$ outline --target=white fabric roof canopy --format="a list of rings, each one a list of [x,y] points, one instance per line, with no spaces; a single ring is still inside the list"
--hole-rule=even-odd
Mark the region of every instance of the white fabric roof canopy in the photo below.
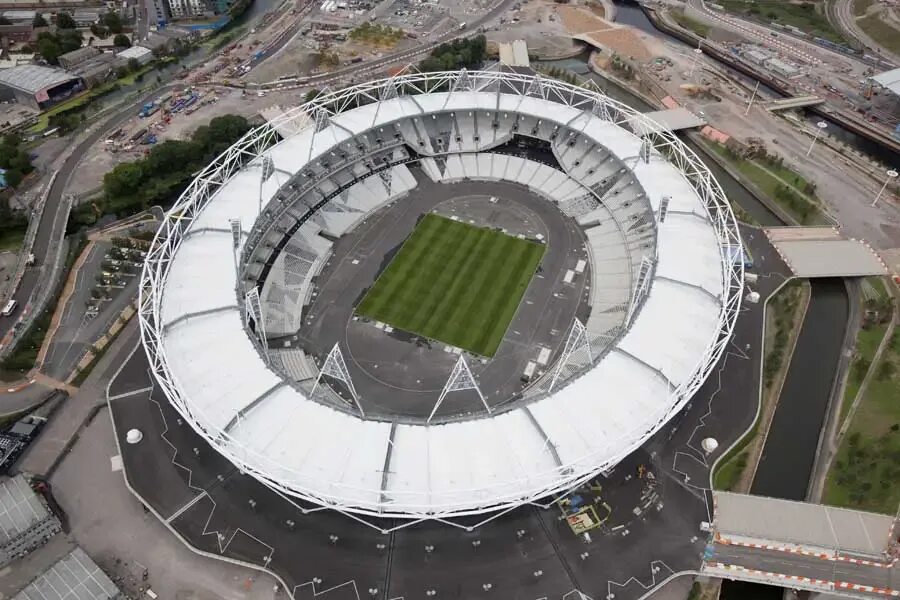
[[[397,424],[391,437],[391,423],[367,421],[305,398],[300,390],[287,385],[266,365],[243,328],[236,302],[236,279],[228,220],[240,217],[246,231],[258,215],[259,162],[246,168],[221,187],[190,226],[189,236],[174,256],[162,299],[162,321],[169,324],[163,342],[168,370],[196,422],[217,432],[232,424],[217,449],[278,488],[308,499],[337,503],[362,512],[467,513],[538,497],[622,460],[688,400],[669,393],[696,375],[697,365],[719,335],[724,273],[717,240],[700,197],[678,169],[656,153],[647,164],[640,163],[633,172],[654,209],[669,195],[669,217],[659,225],[657,276],[630,332],[591,370],[545,398],[489,418],[441,424]],[[623,160],[638,155],[641,140],[623,128],[564,105],[534,97],[478,92],[455,92],[403,97],[368,105],[331,117],[331,124],[314,136],[311,127],[278,143],[269,151],[277,169],[295,173],[335,144],[408,115],[454,110],[463,119],[467,111],[508,111],[578,128]],[[263,205],[275,194],[279,184],[273,176],[263,188]]]

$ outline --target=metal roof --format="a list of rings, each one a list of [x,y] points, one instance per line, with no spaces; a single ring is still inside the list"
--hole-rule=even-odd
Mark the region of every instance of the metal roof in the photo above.
[[[482,418],[435,424],[368,420],[310,398],[301,388],[290,386],[265,361],[244,328],[235,297],[236,281],[229,219],[238,219],[249,228],[259,217],[259,204],[245,200],[260,193],[261,157],[231,171],[228,157],[207,169],[232,174],[211,198],[201,187],[214,176],[201,175],[170,212],[143,271],[141,327],[157,377],[170,401],[201,435],[214,438],[217,450],[266,484],[310,501],[362,514],[428,518],[488,512],[544,497],[611,467],[637,448],[687,403],[726,347],[741,295],[742,271],[726,257],[723,246],[740,243],[733,216],[702,163],[667,132],[654,132],[648,137],[678,155],[673,163],[659,150],[651,150],[639,161],[643,140],[625,125],[642,119],[632,110],[600,95],[593,99],[615,115],[601,118],[586,106],[571,106],[565,98],[594,93],[558,82],[509,73],[466,72],[409,75],[339,90],[330,105],[356,106],[352,94],[385,98],[388,86],[418,86],[424,78],[446,77],[446,89],[466,85],[466,90],[395,97],[345,110],[314,128],[305,108],[294,110],[250,134],[224,155],[238,160],[279,128],[297,132],[265,150],[279,172],[297,174],[317,159],[361,139],[362,134],[392,126],[422,153],[429,150],[418,143],[412,121],[431,122],[431,115],[454,114],[459,127],[458,153],[446,160],[449,177],[491,178],[493,161],[480,161],[478,153],[509,137],[513,122],[538,123],[559,154],[568,149],[565,132],[572,131],[582,148],[598,147],[632,171],[614,191],[624,207],[645,202],[653,215],[665,204],[668,216],[658,224],[658,264],[645,301],[616,348],[599,358],[586,372],[529,403]],[[571,151],[566,173],[556,170],[550,177],[530,165],[506,176],[556,201],[556,190],[572,189],[584,150]],[[284,178],[271,177],[261,183],[262,205],[269,212],[278,211]],[[611,244],[597,260],[626,267],[631,251]],[[496,128],[485,127],[478,137],[473,118],[493,111],[500,120]],[[528,85],[547,87],[537,96],[512,92]]]
[[[809,503],[715,491],[715,529],[720,536],[732,540],[734,536],[767,542],[776,542],[795,544],[810,548],[834,550],[871,556],[880,556],[887,546],[894,517]]]
[[[116,56],[119,58],[131,59],[132,58],[139,59],[153,53],[150,49],[139,46],[132,46],[117,53]]]
[[[900,95],[900,68],[899,68],[881,73],[870,78],[895,94]]]
[[[120,591],[110,579],[80,547],[76,547],[73,551],[46,570],[13,598],[13,600],[113,600],[121,597]]]
[[[0,85],[5,85],[32,94],[53,86],[75,80],[78,78],[60,69],[36,65],[23,65],[0,71]]]
[[[39,496],[33,491],[24,477],[20,474],[10,479],[6,479],[0,483],[0,545],[4,544],[13,538],[29,529],[49,516],[49,512]]]

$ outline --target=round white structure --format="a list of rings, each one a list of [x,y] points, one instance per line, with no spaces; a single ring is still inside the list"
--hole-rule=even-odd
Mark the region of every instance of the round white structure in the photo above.
[[[168,214],[149,251],[140,284],[141,337],[158,383],[174,407],[209,443],[241,469],[286,496],[361,515],[414,519],[438,519],[495,512],[564,491],[617,464],[678,413],[708,376],[726,347],[737,316],[744,286],[738,227],[721,189],[699,159],[675,137],[641,115],[596,91],[516,73],[461,72],[403,75],[327,93],[247,134],[199,175]],[[279,241],[297,233],[322,206],[342,194],[343,202],[371,202],[366,211],[403,198],[416,185],[405,165],[413,162],[434,181],[465,179],[510,180],[527,186],[583,225],[592,262],[591,314],[585,324],[589,339],[604,346],[573,375],[488,415],[435,423],[365,418],[351,406],[341,408],[316,400],[269,365],[260,343],[245,326],[245,296],[284,247]],[[491,153],[491,149],[517,135],[546,140],[559,166],[530,164],[527,158]],[[325,261],[329,248],[309,247],[316,261]],[[291,303],[277,319],[290,319]]]
[[[128,444],[135,444],[139,443],[142,439],[143,435],[141,431],[137,429],[130,429],[126,435],[126,440]]]

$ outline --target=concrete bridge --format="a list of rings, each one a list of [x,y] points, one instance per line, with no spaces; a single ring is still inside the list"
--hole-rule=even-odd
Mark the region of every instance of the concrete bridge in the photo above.
[[[705,575],[866,599],[900,597],[900,548],[897,537],[900,532],[895,517],[806,503],[714,491],[713,541],[705,549],[701,571]]]
[[[794,109],[812,106],[824,103],[824,99],[814,95],[808,95],[804,96],[797,96],[773,101],[768,103],[766,107],[769,111],[776,111]]]

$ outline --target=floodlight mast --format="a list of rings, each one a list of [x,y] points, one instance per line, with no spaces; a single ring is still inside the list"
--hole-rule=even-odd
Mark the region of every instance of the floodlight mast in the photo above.
[[[445,385],[427,420],[427,424],[431,422],[434,416],[446,397],[450,392],[457,391],[474,390],[478,395],[488,414],[491,414],[491,409],[483,395],[464,357],[461,353],[459,358],[455,364]]]
[[[354,386],[338,343],[335,343],[331,350],[328,354],[320,370],[310,394],[314,395],[321,382],[323,375],[329,376],[344,383],[349,390],[355,404],[361,416],[365,417],[365,413]]]

